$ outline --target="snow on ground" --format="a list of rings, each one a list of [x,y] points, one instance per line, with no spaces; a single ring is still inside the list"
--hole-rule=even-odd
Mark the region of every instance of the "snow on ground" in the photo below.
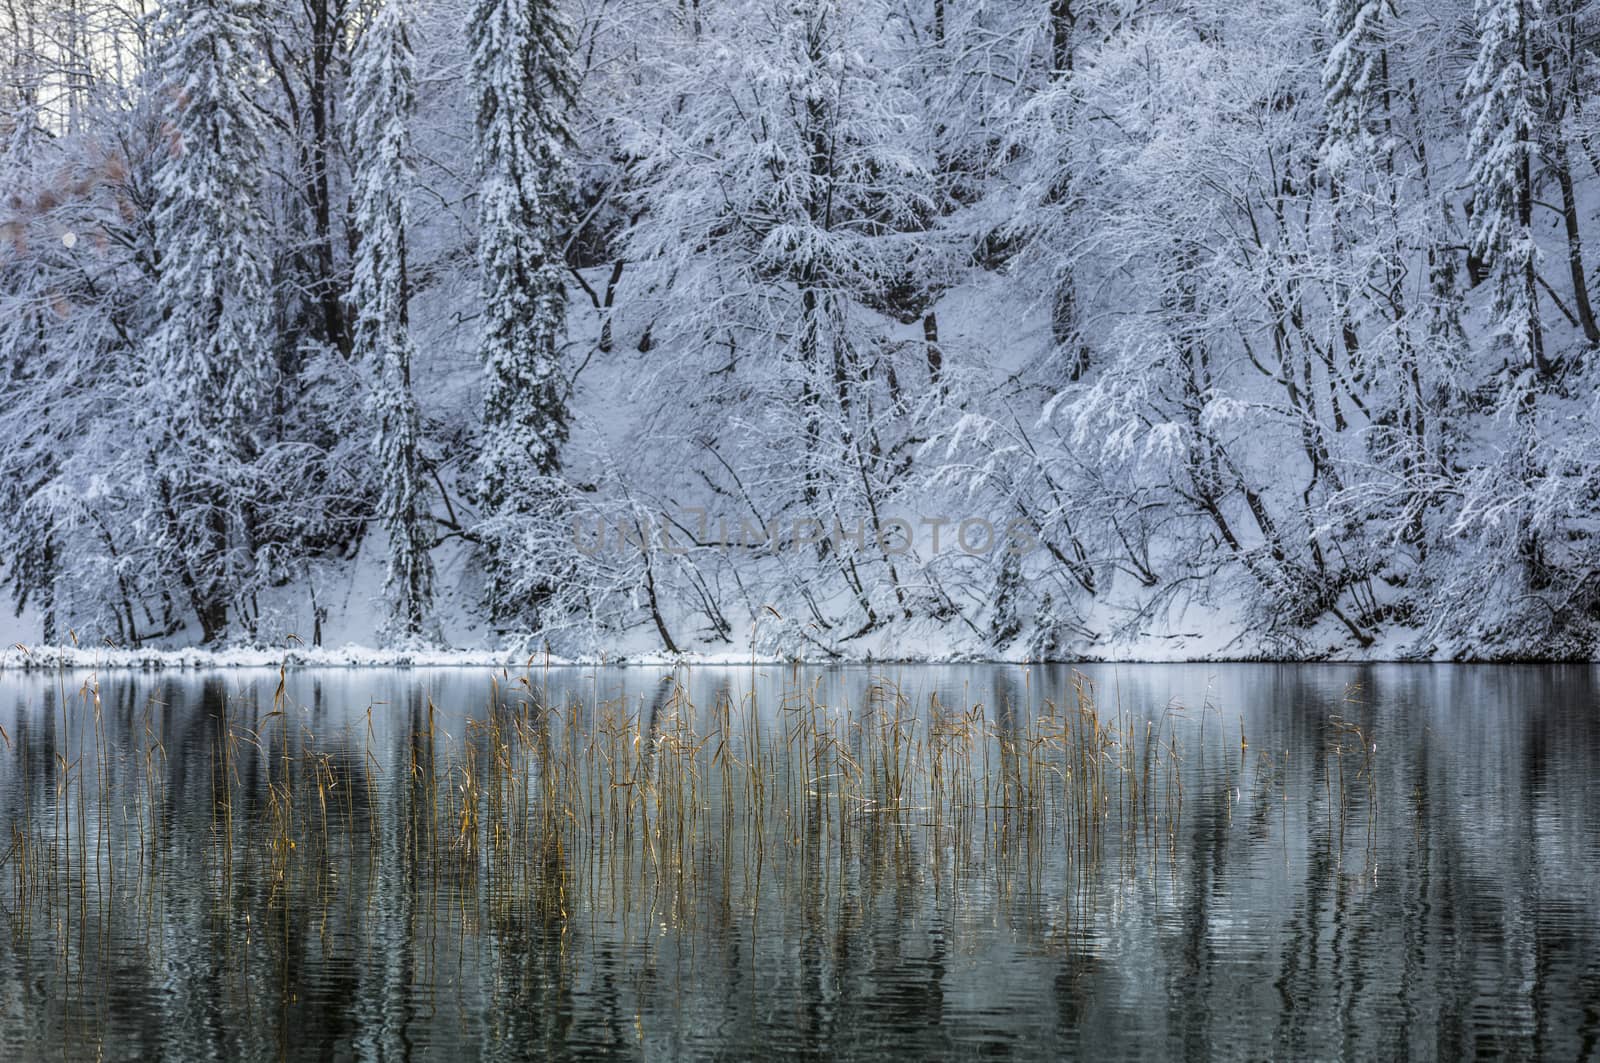
[[[839,664],[866,663],[1028,663],[1026,654],[998,655],[955,641],[947,625],[924,619],[888,626],[835,657],[820,654],[782,655],[764,650],[757,632],[738,632],[730,642],[701,646],[680,654],[666,654],[641,631],[621,640],[606,654],[563,656],[541,650],[450,647],[385,648],[358,641],[315,648],[290,635],[277,645],[242,645],[217,648],[185,647],[42,646],[12,639],[0,648],[0,669],[182,670],[260,668],[509,668],[688,665],[723,666],[786,663]],[[1409,638],[1400,633],[1361,651],[1351,649],[1334,628],[1314,629],[1297,651],[1244,636],[1213,614],[1208,625],[1195,615],[1179,634],[1142,637],[1104,645],[1081,645],[1066,662],[1164,663],[1275,660],[1407,661],[1453,659],[1449,649],[1418,657]]]

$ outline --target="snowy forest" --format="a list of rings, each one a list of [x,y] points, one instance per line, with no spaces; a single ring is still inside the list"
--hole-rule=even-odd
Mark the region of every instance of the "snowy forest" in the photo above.
[[[1593,658],[1600,643],[1600,337],[1591,288],[1600,250],[1600,4],[1584,0],[309,0],[2,0],[0,25],[0,557],[16,641],[156,646],[353,642],[404,647],[508,646],[563,655],[682,653],[779,656]]]

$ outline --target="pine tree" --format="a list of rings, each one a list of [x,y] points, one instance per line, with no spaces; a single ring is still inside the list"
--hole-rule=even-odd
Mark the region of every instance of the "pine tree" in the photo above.
[[[1496,282],[1495,312],[1499,328],[1523,363],[1544,375],[1550,373],[1538,314],[1535,265],[1536,251],[1532,229],[1532,174],[1535,145],[1534,125],[1540,104],[1540,85],[1529,69],[1529,51],[1540,13],[1540,0],[1479,0],[1476,11],[1479,46],[1463,90],[1468,136],[1469,181],[1472,189],[1472,238],[1474,254],[1492,265]]]
[[[35,293],[39,277],[22,268],[0,268],[0,375],[0,425],[19,415],[27,417],[27,428],[0,452],[0,509],[14,517],[0,528],[0,549],[19,615],[31,601],[37,605],[42,620],[42,638],[47,645],[57,642],[55,595],[58,570],[52,522],[35,501],[56,474],[59,458],[37,426],[38,410],[33,404],[35,380],[50,369],[43,322]],[[23,204],[25,191],[31,184],[38,146],[44,139],[35,108],[25,101],[30,94],[23,92],[24,101],[0,119],[0,186],[9,190],[9,201],[0,205],[0,261],[11,267],[18,244],[24,244],[28,223]]]
[[[162,478],[153,501],[155,518],[165,529],[174,564],[209,641],[224,633],[229,599],[251,566],[244,480],[260,442],[255,438],[255,415],[272,384],[265,227],[259,197],[259,169],[263,155],[260,114],[250,97],[261,70],[255,47],[263,11],[255,0],[182,0],[167,7],[158,22],[155,73],[166,123],[167,149],[156,168],[153,224],[160,267],[156,296],[161,320],[150,347],[150,372],[155,388],[160,437],[152,446]]]
[[[1498,520],[1510,533],[1507,541],[1516,563],[1519,587],[1535,593],[1545,588],[1547,567],[1543,537],[1529,500],[1545,475],[1535,423],[1535,389],[1528,384],[1528,369],[1545,379],[1554,371],[1546,355],[1537,302],[1536,247],[1532,226],[1535,120],[1544,101],[1532,54],[1542,12],[1541,0],[1477,0],[1479,47],[1465,86],[1473,252],[1493,269],[1496,330],[1510,346],[1518,372],[1507,376],[1501,403],[1514,411],[1514,442],[1505,452],[1502,470],[1481,481],[1478,489],[1469,490],[1469,508],[1485,498],[1502,513]]]
[[[512,602],[506,589],[506,548],[522,517],[536,516],[551,503],[546,479],[557,472],[569,427],[559,349],[565,326],[565,299],[561,237],[573,200],[567,154],[571,138],[566,118],[577,87],[569,50],[570,31],[551,0],[481,0],[474,6],[470,30],[479,168],[478,250],[483,289],[484,416],[479,491],[487,527],[490,608],[501,626],[532,623],[538,602]]]
[[[1371,118],[1374,104],[1373,93],[1382,84],[1384,60],[1381,41],[1381,19],[1393,13],[1391,0],[1327,0],[1323,22],[1330,41],[1322,72],[1327,127],[1325,144],[1337,162],[1342,156],[1367,153],[1375,146]]]
[[[362,35],[353,60],[346,113],[350,116],[356,222],[360,237],[349,299],[356,309],[355,340],[356,354],[370,366],[374,390],[372,404],[377,430],[373,449],[382,482],[380,513],[389,538],[386,590],[393,634],[410,641],[421,636],[431,604],[434,572],[430,555],[432,541],[424,477],[419,411],[410,379],[414,348],[410,333],[407,240],[410,223],[409,197],[414,184],[409,124],[415,112],[415,70],[406,0],[386,0]]]

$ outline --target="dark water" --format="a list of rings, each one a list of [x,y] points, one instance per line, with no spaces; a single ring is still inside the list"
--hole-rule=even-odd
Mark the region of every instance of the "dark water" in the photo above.
[[[0,1059],[1047,1058],[1596,1058],[1600,1045],[1600,670],[1583,666],[1089,666],[1102,732],[1089,740],[1070,669],[1001,667],[842,669],[561,670],[495,679],[482,670],[322,671],[276,674],[0,676],[0,854]]]

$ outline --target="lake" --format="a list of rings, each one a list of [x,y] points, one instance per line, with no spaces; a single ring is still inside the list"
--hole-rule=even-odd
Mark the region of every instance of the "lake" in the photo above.
[[[1254,665],[924,666],[477,669],[0,673],[0,913],[0,1057],[105,1060],[751,1058],[1459,1058],[1474,1054],[1579,1058],[1600,1053],[1600,669],[1588,666]]]

